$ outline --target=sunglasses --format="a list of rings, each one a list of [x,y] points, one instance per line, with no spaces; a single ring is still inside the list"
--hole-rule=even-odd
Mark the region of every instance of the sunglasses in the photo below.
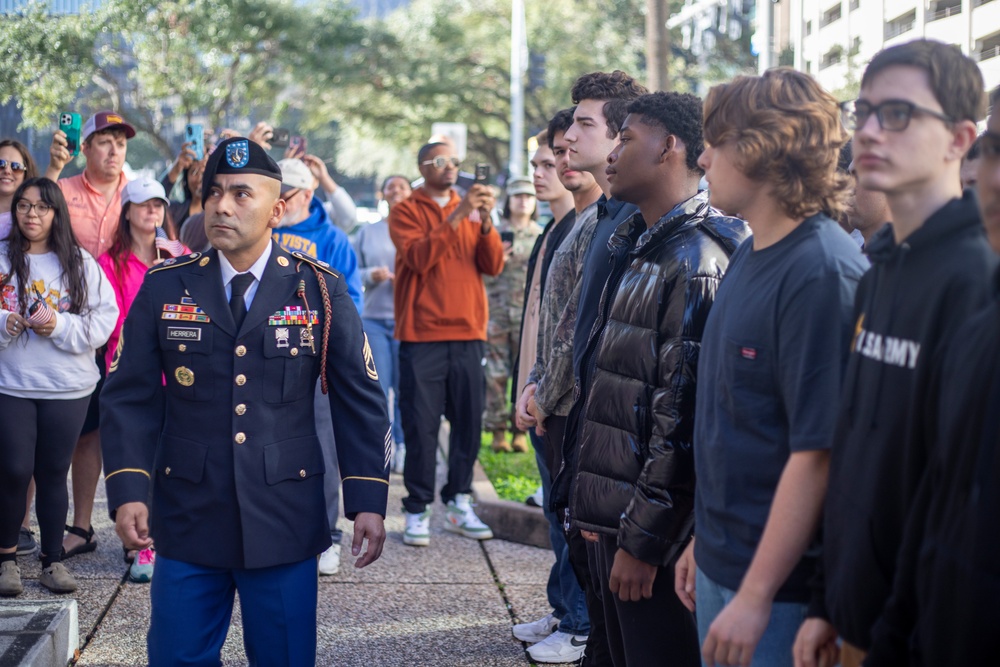
[[[452,166],[458,168],[462,162],[458,157],[449,157],[439,156],[432,159],[421,162],[421,166],[428,165],[432,165],[437,169],[443,169],[450,164]]]
[[[0,159],[0,170],[4,169],[9,167],[11,171],[16,172],[22,172],[26,171],[26,166],[18,162],[9,161]]]

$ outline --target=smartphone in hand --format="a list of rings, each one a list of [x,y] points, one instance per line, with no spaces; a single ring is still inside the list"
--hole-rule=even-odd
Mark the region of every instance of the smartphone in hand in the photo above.
[[[513,244],[514,240],[514,231],[500,231],[500,237],[502,242],[507,243]]]
[[[490,179],[491,171],[491,166],[487,163],[477,163],[475,169],[475,182],[478,184],[488,184]]]
[[[59,129],[65,133],[67,140],[67,148],[72,158],[76,156],[80,153],[81,136],[81,118],[80,114],[69,112],[64,112],[60,114]]]
[[[289,129],[285,128],[274,128],[270,143],[273,147],[286,148],[290,145],[291,134]]]
[[[185,142],[192,143],[191,147],[195,154],[195,160],[202,160],[204,157],[204,133],[202,124],[187,124],[185,128]]]
[[[295,156],[298,157],[304,156],[307,152],[307,141],[305,137],[301,135],[293,135],[290,139],[289,145],[295,152]]]

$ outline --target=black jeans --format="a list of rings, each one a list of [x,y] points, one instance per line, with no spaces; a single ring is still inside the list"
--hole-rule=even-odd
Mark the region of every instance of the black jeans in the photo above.
[[[25,514],[26,492],[33,475],[36,483],[36,514],[39,522],[41,553],[55,561],[60,560],[64,529],[68,508],[67,475],[73,454],[90,402],[90,396],[67,400],[27,399],[0,394],[0,424],[4,425],[0,439],[0,544],[0,548],[16,547],[20,525]]]
[[[400,375],[400,409],[406,446],[404,469],[404,483],[409,495],[402,500],[405,510],[411,513],[422,513],[434,498],[436,458],[440,420],[443,413],[451,425],[447,481],[441,492],[442,501],[447,502],[460,493],[471,493],[473,470],[480,446],[482,423],[485,400],[484,341],[421,342],[401,342],[399,355]]]
[[[618,547],[616,537],[602,535],[593,552],[596,556],[596,569],[593,573],[600,584],[603,614],[612,659],[615,667],[638,667],[655,664],[669,664],[673,667],[699,667],[701,662],[697,628],[693,614],[684,607],[674,590],[674,565],[658,568],[651,598],[625,602],[609,590],[610,575]]]

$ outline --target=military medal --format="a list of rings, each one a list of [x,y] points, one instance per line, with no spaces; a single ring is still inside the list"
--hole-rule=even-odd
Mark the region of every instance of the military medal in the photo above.
[[[289,341],[290,333],[287,327],[275,328],[276,348],[289,348]]]
[[[307,326],[307,327],[300,329],[300,347],[309,347],[315,354],[314,338],[311,329],[311,325]]]
[[[174,375],[177,382],[182,386],[188,387],[193,385],[195,377],[193,371],[183,366],[179,366],[175,371]]]

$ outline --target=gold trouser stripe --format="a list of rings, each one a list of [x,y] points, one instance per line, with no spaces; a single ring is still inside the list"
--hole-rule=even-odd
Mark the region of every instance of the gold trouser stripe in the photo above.
[[[145,470],[139,469],[126,468],[115,471],[105,476],[105,480],[109,479],[115,475],[125,472],[140,473],[144,475],[148,478],[151,478],[149,473]]]
[[[352,480],[370,481],[383,483],[389,485],[389,481],[379,478],[363,477],[355,476],[344,477],[343,482],[354,479]]]

